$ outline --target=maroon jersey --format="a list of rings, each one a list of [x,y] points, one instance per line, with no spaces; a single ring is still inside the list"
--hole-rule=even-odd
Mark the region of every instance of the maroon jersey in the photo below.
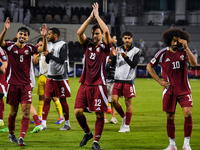
[[[0,59],[4,62],[8,61],[7,60],[7,55],[5,51],[0,47]],[[0,83],[3,84],[4,84],[5,81],[6,83],[6,72],[5,74],[1,74],[0,77]]]
[[[180,48],[174,53],[169,50],[169,47],[167,47],[157,52],[154,57],[150,62],[149,64],[153,67],[157,65],[159,62],[162,67],[162,75],[165,81],[170,82],[172,88],[169,91],[168,89],[168,94],[179,95],[190,94],[191,92],[188,77],[187,65],[188,57],[185,50],[182,48]]]
[[[84,44],[82,45],[85,55],[84,65],[83,72],[82,74],[79,82],[83,83],[81,84],[92,85],[106,85],[106,65],[109,58],[110,52],[112,45],[111,43],[107,45],[104,42],[102,43],[97,47],[95,47],[93,43],[91,41],[87,40],[86,40]]]
[[[36,53],[38,48],[37,46],[34,46],[30,44],[24,44],[26,45],[22,48],[20,48],[13,42],[6,42],[6,46],[5,47],[7,52],[8,58],[9,70],[6,70],[10,72],[9,73],[7,76],[8,85],[9,84],[22,85],[27,84],[31,82],[30,78],[30,74],[31,58],[32,53]]]

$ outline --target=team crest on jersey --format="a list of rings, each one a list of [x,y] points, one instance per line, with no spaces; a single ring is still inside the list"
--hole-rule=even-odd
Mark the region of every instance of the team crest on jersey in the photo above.
[[[184,55],[181,55],[180,58],[182,60],[184,60]]]
[[[95,50],[98,52],[99,52],[100,48],[99,47]]]
[[[24,53],[26,55],[30,54],[29,53],[29,50],[25,50]]]
[[[91,51],[92,51],[92,47],[87,48]]]

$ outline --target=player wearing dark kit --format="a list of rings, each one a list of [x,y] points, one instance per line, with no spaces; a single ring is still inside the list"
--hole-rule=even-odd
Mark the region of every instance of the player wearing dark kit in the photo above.
[[[83,113],[84,109],[88,106],[90,111],[95,111],[96,115],[95,134],[93,143],[92,148],[96,150],[102,150],[98,144],[104,127],[104,112],[107,112],[107,106],[108,102],[107,98],[108,94],[107,95],[106,80],[106,65],[109,58],[110,51],[112,46],[110,34],[108,29],[106,25],[99,16],[98,9],[99,7],[97,3],[93,3],[93,9],[90,16],[88,18],[80,27],[77,32],[79,41],[82,45],[84,52],[85,56],[84,65],[84,69],[80,79],[81,84],[78,91],[75,104],[75,115],[80,125],[85,133],[83,139],[80,143],[80,147],[86,145],[87,141],[94,137],[88,125],[84,114]],[[93,42],[89,41],[84,33],[86,29],[89,24],[94,18],[99,24],[92,27],[92,36]],[[101,41],[104,33],[104,42]]]
[[[147,66],[147,69],[150,74],[160,85],[164,87],[163,92],[163,111],[165,111],[167,116],[167,132],[169,139],[170,145],[164,150],[177,150],[175,142],[175,123],[174,123],[176,104],[179,103],[182,108],[185,120],[184,125],[184,137],[183,150],[191,150],[189,142],[192,131],[192,125],[193,127],[192,118],[192,110],[193,102],[191,94],[191,89],[189,84],[187,66],[187,61],[193,66],[197,66],[197,61],[195,57],[191,52],[187,44],[190,40],[189,33],[178,28],[173,28],[164,32],[162,36],[164,42],[167,46],[156,53],[154,57]],[[164,80],[160,79],[153,69],[157,64],[160,64],[162,68],[162,76]]]

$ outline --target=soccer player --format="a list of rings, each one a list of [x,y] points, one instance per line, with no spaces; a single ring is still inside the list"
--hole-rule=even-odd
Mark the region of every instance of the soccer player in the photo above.
[[[10,114],[8,119],[9,139],[12,143],[18,143],[19,146],[23,146],[25,145],[24,140],[25,135],[28,129],[29,123],[30,117],[29,119],[30,108],[32,101],[32,94],[30,82],[30,73],[31,57],[31,53],[35,53],[40,52],[45,48],[31,45],[32,44],[25,44],[25,43],[28,39],[30,33],[28,29],[24,27],[19,28],[16,37],[17,37],[17,41],[16,43],[12,42],[8,42],[4,41],[4,38],[8,29],[10,28],[10,19],[6,18],[4,29],[1,34],[0,37],[0,46],[6,50],[8,57],[9,70],[9,74],[7,79],[8,83],[7,100],[7,102],[10,106]],[[19,103],[21,103],[22,114],[23,116],[21,124],[21,130],[19,140],[17,140],[15,134],[14,135],[15,129],[15,120],[17,115]],[[44,23],[42,28],[40,28],[41,35],[45,38],[46,38],[46,34],[45,32],[46,26]]]
[[[130,128],[129,127],[131,120],[133,110],[132,101],[132,97],[135,97],[135,85],[136,71],[137,65],[139,61],[139,55],[140,49],[133,46],[132,43],[133,39],[132,35],[133,36],[131,31],[124,31],[122,39],[124,43],[122,46],[116,48],[113,52],[114,57],[113,58],[111,62],[111,66],[112,66],[116,65],[115,74],[114,78],[115,80],[113,87],[112,94],[112,102],[116,110],[122,118],[122,124],[120,128],[119,132],[130,132]],[[124,96],[125,97],[126,111],[126,115],[124,112],[122,108],[122,107],[118,101],[120,96]]]
[[[38,112],[39,119],[42,120],[42,113],[44,102],[45,88],[47,77],[47,73],[49,68],[49,64],[46,63],[45,59],[46,59],[44,55],[42,53],[33,56],[33,63],[35,64],[39,63],[39,67],[40,69],[39,74],[38,85],[37,94],[39,95]],[[59,117],[55,124],[60,124],[65,121],[64,120],[62,109],[59,99],[58,99],[55,97],[53,97],[53,100],[56,107],[57,112]],[[44,38],[40,37],[37,42],[37,45],[40,46],[41,46],[43,39]]]
[[[113,55],[114,54],[110,53],[110,57],[107,64],[106,69],[106,79],[108,94],[108,107],[107,114],[110,106],[111,108],[112,117],[110,123],[116,124],[117,123],[118,123],[117,119],[115,117],[116,110],[115,109],[111,102],[112,90],[114,83],[115,67],[114,65],[114,67],[110,66],[110,63],[112,59]],[[116,36],[112,36],[112,50],[113,48],[116,49],[117,43],[117,41]],[[108,120],[106,118],[106,113],[104,113],[104,118],[104,119],[106,123],[106,119],[108,123]]]
[[[48,32],[47,39],[48,37],[48,43],[47,50],[42,54],[46,57],[46,61],[49,65],[48,75],[47,77],[45,89],[45,96],[43,110],[42,120],[42,124],[44,128],[44,130],[47,129],[46,122],[46,121],[50,107],[50,103],[52,98],[54,97],[58,97],[62,106],[62,108],[65,120],[65,124],[64,125],[60,130],[70,130],[71,128],[69,121],[69,107],[66,100],[66,97],[70,97],[71,95],[68,79],[68,71],[69,65],[68,60],[69,62],[68,55],[68,47],[66,43],[66,42],[59,40],[60,32],[58,28],[50,28]],[[45,46],[46,47],[47,43]]]
[[[154,57],[147,66],[147,69],[150,74],[160,85],[164,87],[163,92],[163,109],[166,113],[167,119],[167,132],[169,139],[169,146],[164,150],[177,150],[175,142],[175,125],[174,121],[175,115],[175,110],[177,102],[179,103],[182,108],[185,119],[184,126],[184,137],[183,150],[191,150],[189,142],[192,131],[192,125],[193,127],[192,118],[192,109],[193,103],[192,99],[190,86],[188,80],[187,61],[193,66],[197,66],[197,61],[194,55],[193,55],[188,47],[187,43],[190,42],[190,38],[189,33],[178,28],[172,28],[162,33],[162,38],[167,47],[164,48],[157,52]],[[162,76],[164,80],[161,80],[152,68],[159,64],[160,64],[162,68]]]
[[[0,47],[0,126],[4,126],[3,118],[5,106],[3,99],[6,94],[7,90],[7,84],[5,74],[6,76],[5,71],[5,70],[7,67],[7,58],[6,54],[7,55],[5,51]]]
[[[107,108],[108,102],[107,98],[108,94],[107,95],[106,80],[106,65],[109,58],[110,51],[112,46],[110,34],[108,29],[106,25],[99,16],[98,8],[99,8],[98,2],[93,4],[93,9],[90,15],[87,19],[81,26],[78,30],[77,33],[79,41],[83,48],[85,56],[84,65],[84,69],[79,82],[81,83],[77,95],[75,103],[75,115],[80,126],[84,130],[85,134],[79,146],[81,147],[86,145],[87,141],[93,138],[93,134],[90,129],[87,123],[85,115],[83,113],[85,108],[88,106],[90,111],[95,111],[96,115],[95,134],[93,143],[92,148],[96,150],[101,150],[99,143],[100,138],[103,131],[104,125],[104,112],[107,112]],[[93,42],[87,39],[86,35],[84,33],[89,24],[94,18],[99,23],[92,27],[92,36]],[[104,34],[104,42],[101,41]]]

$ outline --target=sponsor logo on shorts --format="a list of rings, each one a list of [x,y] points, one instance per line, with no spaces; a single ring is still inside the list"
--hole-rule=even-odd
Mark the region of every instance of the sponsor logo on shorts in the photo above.
[[[100,112],[101,108],[99,107],[95,110],[99,110]]]

